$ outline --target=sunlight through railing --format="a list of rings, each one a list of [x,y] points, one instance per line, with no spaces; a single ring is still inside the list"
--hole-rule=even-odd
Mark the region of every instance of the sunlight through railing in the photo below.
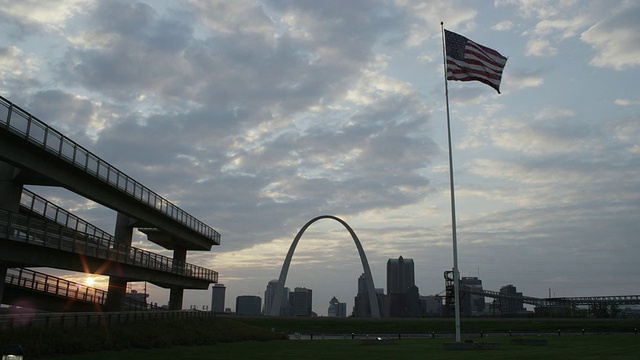
[[[187,277],[213,282],[217,282],[218,272],[191,264],[180,265],[168,257],[125,245],[115,243],[112,237],[99,237],[95,235],[89,234],[51,222],[15,213],[0,209],[0,236],[10,240],[76,253],[102,259],[109,260],[140,267],[176,274]]]

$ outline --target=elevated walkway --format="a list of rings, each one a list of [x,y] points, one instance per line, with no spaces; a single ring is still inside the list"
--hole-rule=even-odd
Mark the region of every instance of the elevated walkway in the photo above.
[[[40,266],[113,276],[134,281],[148,281],[167,288],[178,286],[193,289],[207,289],[210,283],[217,283],[218,272],[191,264],[178,264],[170,258],[133,247],[116,244],[111,237],[102,237],[81,232],[38,217],[22,215],[0,209],[0,240],[8,240],[3,242],[3,250],[0,254],[0,261],[11,266]]]
[[[201,274],[203,279],[212,282],[217,282],[217,272],[190,264],[175,264],[173,259],[147,251],[116,243],[112,235],[84,220],[27,189],[22,189],[20,212],[34,224],[40,219],[44,222],[41,226],[46,227],[46,222],[53,222],[62,227],[61,231],[73,232],[76,244],[84,242],[89,245],[74,247],[75,251],[90,256],[101,252],[97,249],[106,250],[118,248],[120,252],[133,253],[133,259],[138,258],[142,260],[132,265],[148,264],[142,268],[154,270],[166,270],[170,269],[176,273],[190,278],[194,274]],[[173,286],[185,286],[185,279],[180,279],[173,283],[169,284],[158,282],[156,273],[149,273],[148,277],[140,280],[148,281],[166,288]],[[80,249],[96,249],[88,253]],[[149,264],[161,264],[157,266],[149,266]],[[46,266],[44,265],[30,264],[34,266]],[[86,271],[86,268],[80,270]]]
[[[6,99],[0,96],[0,279],[10,267],[48,267],[109,276],[108,300],[104,308],[111,312],[123,310],[127,281],[146,281],[170,289],[169,307],[173,310],[181,310],[184,289],[207,289],[210,284],[217,282],[217,272],[186,263],[187,251],[209,251],[213,245],[220,245],[220,233],[130,177],[102,159]],[[115,211],[117,216],[113,236],[24,189],[25,184],[62,187]],[[172,258],[131,247],[135,227],[147,235],[147,239],[173,252]],[[3,282],[0,286],[0,301],[3,297],[4,286]]]
[[[23,268],[10,268],[5,278],[4,302],[11,305],[36,308],[40,310],[59,312],[71,311],[76,312],[101,311],[106,301],[107,292],[99,289],[72,282],[62,278]],[[156,306],[130,298],[126,298],[124,306],[127,311],[158,309]]]
[[[165,236],[161,245],[169,249],[177,247],[188,250],[210,250],[212,245],[220,245],[220,233],[122,172],[99,157],[41,121],[29,113],[0,96],[0,159],[21,169],[14,176],[14,181],[24,184],[35,185],[60,186],[101,204],[138,220],[138,227],[151,229],[156,228],[171,235],[170,239],[175,239],[175,244],[166,242]]]

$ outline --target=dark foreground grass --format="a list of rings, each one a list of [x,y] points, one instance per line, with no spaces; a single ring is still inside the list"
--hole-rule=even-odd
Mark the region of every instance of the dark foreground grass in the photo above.
[[[28,359],[57,356],[61,359],[84,354],[77,359],[112,359],[119,358],[149,359],[278,358],[326,359],[332,357],[337,359],[366,355],[373,359],[394,358],[399,354],[406,358],[417,358],[426,352],[436,354],[440,358],[460,358],[457,351],[442,350],[443,336],[452,336],[453,319],[382,319],[322,318],[310,319],[225,316],[174,320],[164,319],[127,324],[77,329],[50,329],[26,327],[0,331],[0,346],[8,344],[22,344]],[[564,358],[596,359],[623,358],[640,359],[638,348],[640,341],[636,329],[640,327],[640,320],[506,319],[467,319],[463,323],[464,338],[479,341],[496,341],[504,343],[501,350],[462,352],[463,356],[483,357],[488,354],[490,358],[552,358],[565,354]],[[549,335],[551,344],[544,347],[526,347],[510,345],[508,335],[512,329],[514,334]],[[360,339],[363,334],[378,334],[396,340],[394,345],[363,345]],[[283,340],[287,338],[283,333],[301,333],[307,339],[313,334],[315,340]],[[435,339],[409,340],[408,334],[436,334]],[[322,340],[324,334],[338,335],[343,340]],[[358,334],[353,341],[350,334]],[[550,336],[557,332],[563,336]]]
[[[499,350],[443,350],[443,342],[451,342],[451,339],[412,339],[394,340],[392,344],[364,345],[361,340],[286,340],[282,341],[226,343],[209,346],[183,347],[174,347],[165,349],[135,350],[96,353],[64,358],[69,360],[92,359],[98,360],[133,359],[145,360],[182,359],[361,359],[480,359],[576,359],[584,360],[599,359],[640,359],[640,339],[631,333],[622,335],[582,335],[535,337],[531,338],[548,340],[548,345],[515,345],[510,343],[513,337],[477,338],[474,342],[496,342],[502,344]]]
[[[108,326],[96,326],[85,328],[54,328],[24,327],[0,331],[0,347],[10,344],[19,344],[24,348],[27,359],[39,358],[65,354],[65,358],[71,355],[83,353],[93,353],[106,350],[148,349],[173,347],[178,346],[200,346],[231,342],[281,340],[287,338],[283,334],[268,331],[227,318],[219,318],[208,317],[204,318],[170,319],[162,319],[126,324],[119,324]]]

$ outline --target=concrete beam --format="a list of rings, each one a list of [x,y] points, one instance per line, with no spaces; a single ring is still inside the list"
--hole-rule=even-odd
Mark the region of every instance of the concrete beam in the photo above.
[[[213,245],[217,245],[214,241],[163,214],[155,208],[141,202],[118,189],[108,185],[82,170],[38,147],[6,131],[0,131],[0,159],[19,168],[29,170],[22,173],[19,180],[25,184],[30,184],[31,179],[27,174],[36,174],[33,178],[34,183],[41,183],[43,178],[50,180],[52,184],[58,184],[76,193],[117,211],[128,215],[141,221],[141,226],[159,228],[185,241],[188,250],[210,250]]]
[[[100,275],[115,276],[127,281],[148,281],[165,288],[178,287],[189,289],[209,289],[210,281],[183,276],[177,274],[139,267],[119,262],[115,259],[112,261],[74,253],[4,239],[0,239],[0,262],[4,262],[7,267],[47,267]]]

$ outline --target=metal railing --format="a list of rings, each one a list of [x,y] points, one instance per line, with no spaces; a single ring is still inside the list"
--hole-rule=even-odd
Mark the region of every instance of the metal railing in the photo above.
[[[102,305],[105,303],[107,292],[96,288],[85,286],[57,277],[27,269],[21,268],[8,268],[5,280],[5,284],[15,285],[23,288],[53,295]]]
[[[8,268],[4,283],[50,295],[92,303],[100,305],[104,305],[107,297],[107,292],[103,290],[87,286],[58,277],[24,268]],[[157,309],[158,307],[150,303],[139,301],[129,297],[125,297],[125,308],[134,310]]]
[[[218,281],[218,272],[191,264],[181,264],[168,257],[125,245],[115,243],[111,237],[103,238],[62,226],[56,223],[33,217],[19,214],[0,209],[0,236],[10,240],[51,248],[131,265],[176,274],[182,276],[214,282]]]
[[[160,319],[210,318],[215,316],[214,312],[208,311],[167,311],[159,310],[157,311],[139,311],[117,312],[107,312],[103,313],[99,312],[85,313],[76,312],[72,313],[28,313],[20,314],[0,315],[0,330],[22,327],[67,328],[85,328],[90,326],[101,325],[108,326],[116,324],[130,323]]]
[[[40,215],[45,218],[55,222],[63,226],[95,238],[104,239],[108,239],[113,242],[113,236],[109,233],[93,225],[64,209],[54,204],[42,197],[28,190],[23,188],[20,205],[31,212]]]
[[[35,145],[60,159],[65,161],[106,184],[136,199],[175,221],[204,236],[211,240],[216,244],[220,245],[220,234],[212,228],[133,179],[75,142],[3,97],[0,95],[0,128],[10,132],[30,143]]]

